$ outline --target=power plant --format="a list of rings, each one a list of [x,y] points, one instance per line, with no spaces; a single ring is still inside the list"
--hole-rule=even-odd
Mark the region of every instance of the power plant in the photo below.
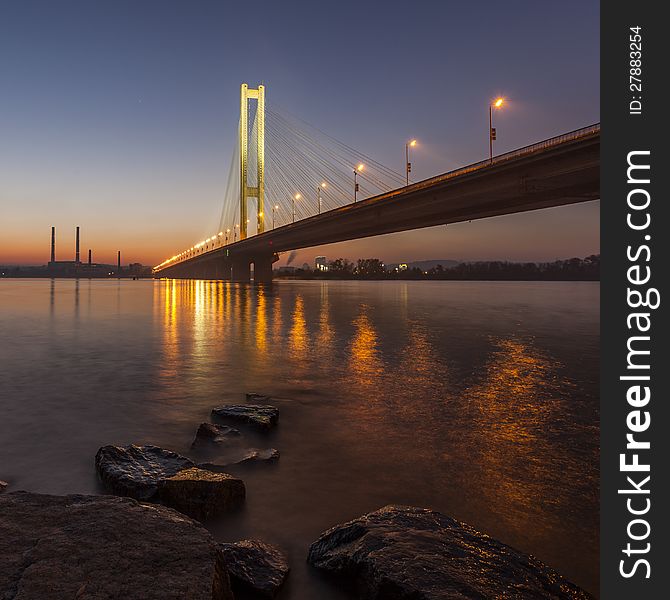
[[[43,271],[39,275],[55,277],[127,277],[150,276],[151,272],[149,268],[136,263],[124,268],[121,265],[121,250],[117,252],[117,265],[92,263],[92,249],[88,249],[88,262],[82,263],[80,259],[80,226],[75,227],[75,245],[74,260],[56,260],[56,228],[52,225],[51,232],[51,245],[50,260],[44,268],[34,268]]]
[[[121,266],[121,251],[117,250],[117,259],[116,264],[93,263],[92,258],[92,249],[88,249],[88,262],[81,262],[80,247],[80,226],[75,227],[75,237],[74,260],[57,260],[56,249],[56,226],[51,226],[50,259],[46,265],[37,266],[0,265],[0,277],[38,277],[61,278],[153,278],[151,267],[136,263],[132,263],[126,266]]]
[[[80,261],[80,227],[77,225],[75,232],[75,257],[74,261],[56,261],[56,228],[52,226],[51,231],[51,259],[47,266],[48,270],[60,275],[69,275],[73,274],[81,268],[82,264]],[[88,267],[93,267],[89,259]]]

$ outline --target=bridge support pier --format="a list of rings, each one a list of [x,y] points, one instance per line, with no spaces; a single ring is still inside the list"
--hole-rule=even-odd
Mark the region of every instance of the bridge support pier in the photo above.
[[[272,267],[274,260],[274,258],[272,254],[260,257],[255,257],[253,261],[254,267],[254,283],[272,283]]]
[[[249,258],[241,257],[231,260],[231,280],[235,282],[240,282],[244,283],[250,281],[250,264],[251,262]]]

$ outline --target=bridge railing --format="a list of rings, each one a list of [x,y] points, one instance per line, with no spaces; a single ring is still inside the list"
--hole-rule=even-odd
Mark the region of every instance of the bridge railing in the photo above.
[[[596,135],[600,133],[600,124],[598,123],[569,132],[496,156],[491,159],[483,160],[416,183],[405,188],[401,188],[390,193],[392,195],[409,190],[414,190],[433,185],[438,182],[446,180],[530,154],[564,144],[573,141]]]

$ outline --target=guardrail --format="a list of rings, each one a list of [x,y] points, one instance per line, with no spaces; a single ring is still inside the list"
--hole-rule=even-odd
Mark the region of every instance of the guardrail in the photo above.
[[[491,159],[487,159],[422,181],[391,193],[421,189],[439,182],[513,159],[584,138],[599,135],[600,131],[600,124],[598,123],[582,128],[539,142],[496,156]]]

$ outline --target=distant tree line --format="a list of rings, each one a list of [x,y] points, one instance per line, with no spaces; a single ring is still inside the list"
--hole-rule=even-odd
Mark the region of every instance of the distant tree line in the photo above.
[[[484,280],[549,281],[598,281],[600,277],[600,255],[591,255],[584,258],[574,258],[541,263],[530,262],[520,263],[504,261],[488,261],[466,262],[446,268],[440,265],[425,271],[415,267],[404,270],[388,269],[383,262],[375,258],[358,259],[355,263],[343,258],[339,258],[328,263],[328,271],[297,269],[288,275],[283,273],[279,275],[302,278],[327,279],[411,280]]]

